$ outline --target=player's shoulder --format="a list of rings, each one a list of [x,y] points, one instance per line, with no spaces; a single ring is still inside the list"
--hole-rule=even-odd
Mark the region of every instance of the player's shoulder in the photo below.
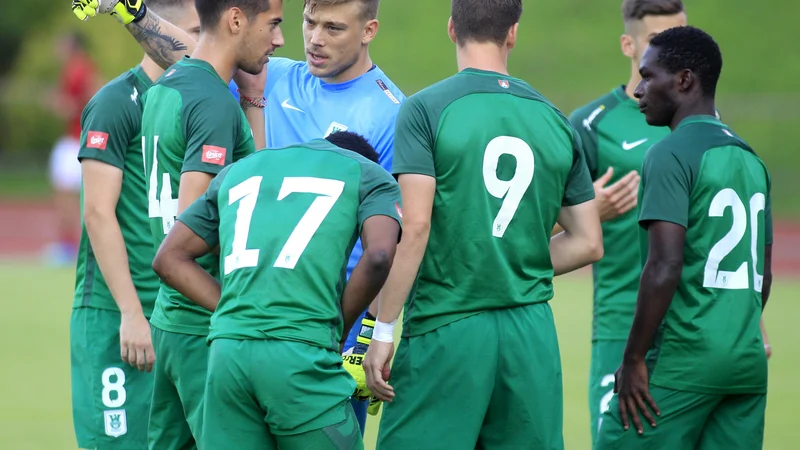
[[[611,91],[588,103],[577,108],[569,114],[569,119],[573,124],[582,126],[590,131],[599,124],[607,114],[623,102],[618,93],[623,87],[617,87]]]
[[[87,104],[84,110],[84,114],[100,114],[106,116],[118,116],[122,114],[136,113],[140,113],[142,105],[141,100],[149,86],[149,80],[143,80],[132,70],[128,70],[112,80],[99,89],[92,97]]]
[[[291,72],[297,75],[301,75],[310,74],[306,61],[296,60],[284,57],[270,57],[267,64],[268,78],[273,75],[278,76],[284,75],[286,73]]]
[[[390,111],[398,111],[400,104],[407,98],[402,91],[383,71],[377,64],[373,69],[366,73],[361,81],[363,87],[375,93],[369,97],[379,99],[375,107],[382,109],[389,108]]]

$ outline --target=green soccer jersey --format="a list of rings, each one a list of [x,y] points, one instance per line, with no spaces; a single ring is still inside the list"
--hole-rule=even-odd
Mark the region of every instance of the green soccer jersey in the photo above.
[[[692,116],[682,121],[672,134],[651,148],[644,161],[642,177],[640,222],[667,221],[686,227],[683,268],[677,290],[648,357],[652,368],[651,384],[666,388],[707,393],[765,393],[767,385],[767,362],[759,325],[762,308],[762,287],[765,247],[772,244],[770,177],[764,164],[747,144],[713,116]],[[641,248],[644,259],[647,254],[647,233],[642,231]]]
[[[341,149],[324,140],[316,139],[307,143],[280,149],[264,150],[224,169],[213,181],[208,191],[178,218],[213,247],[219,245],[222,290],[220,302],[212,318],[209,341],[218,338],[243,339],[279,339],[296,341],[338,351],[343,331],[341,304],[347,261],[365,220],[374,215],[389,216],[400,222],[400,190],[392,176],[378,165],[351,151]]]
[[[157,249],[173,225],[178,211],[178,197],[180,177],[184,172],[202,172],[215,175],[227,165],[255,151],[252,133],[244,114],[223,80],[207,62],[196,59],[184,58],[169,69],[146,94],[142,125],[143,145],[147,178],[148,210],[153,243]],[[168,286],[162,284],[150,322],[164,331],[198,335],[207,335],[211,313],[192,302]],[[219,257],[211,254],[197,261],[203,268],[219,279]]]
[[[608,185],[612,184],[633,170],[640,172],[646,150],[665,137],[670,131],[668,127],[654,127],[647,124],[644,115],[638,110],[638,103],[626,94],[624,86],[620,86],[601,98],[575,111],[570,117],[570,121],[580,134],[586,161],[592,179],[596,180],[612,167],[614,174]],[[593,265],[593,275],[594,287],[592,340],[626,340],[632,323],[641,272],[639,247],[631,244],[638,241],[638,207],[633,209],[613,220],[602,223],[604,257]]]
[[[410,97],[401,107],[396,125],[393,167],[393,174],[423,174],[437,179],[428,245],[418,275],[416,285],[407,302],[403,330],[405,336],[419,335],[460,319],[491,309],[516,307],[551,300],[553,271],[549,250],[549,238],[562,206],[576,205],[594,199],[594,190],[579,147],[580,139],[564,115],[524,81],[496,73],[472,69],[467,69]]]
[[[142,115],[141,96],[148,90],[152,83],[140,67],[136,67],[113,80],[97,92],[84,109],[81,120],[82,132],[78,159],[93,159],[113,166],[123,171],[122,184],[116,210],[116,215],[127,250],[130,273],[146,318],[151,316],[159,287],[159,281],[151,266],[155,254],[150,233],[146,208],[147,202],[141,140],[141,125]],[[119,311],[99,267],[84,224],[83,224],[76,274],[76,287],[73,308],[89,307]]]

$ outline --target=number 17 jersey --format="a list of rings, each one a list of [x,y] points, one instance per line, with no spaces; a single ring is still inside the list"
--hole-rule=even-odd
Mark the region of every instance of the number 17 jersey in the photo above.
[[[435,177],[436,183],[428,245],[420,267],[415,288],[407,301],[403,332],[406,337],[422,334],[460,319],[492,309],[516,307],[551,300],[553,271],[549,249],[551,231],[562,207],[580,204],[594,198],[593,186],[579,146],[579,138],[565,116],[524,81],[494,72],[467,69],[412,96],[401,106],[395,133],[395,152],[392,171],[395,175],[416,174]]]

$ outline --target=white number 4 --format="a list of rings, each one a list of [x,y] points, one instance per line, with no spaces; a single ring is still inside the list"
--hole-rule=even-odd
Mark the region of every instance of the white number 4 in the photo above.
[[[520,138],[508,136],[499,136],[490,141],[485,150],[483,164],[483,177],[486,188],[490,195],[504,200],[492,226],[492,236],[502,238],[515,214],[523,197],[532,181],[534,173],[534,153],[528,144]],[[497,176],[497,168],[500,157],[505,154],[513,156],[516,160],[516,168],[513,177],[508,181],[500,180]]]
[[[713,199],[709,208],[709,217],[722,217],[728,207],[732,207],[733,219],[732,227],[728,233],[712,247],[705,266],[703,286],[708,288],[729,289],[749,289],[749,272],[747,262],[742,262],[736,271],[725,271],[719,270],[720,263],[740,242],[748,229],[748,214],[743,202],[733,189],[727,188],[720,191]],[[757,193],[750,198],[749,205],[750,214],[749,223],[751,234],[751,255],[752,261],[754,289],[758,292],[762,291],[763,277],[757,271],[758,254],[757,250],[758,234],[758,212],[765,210],[765,194]]]
[[[169,173],[166,172],[162,174],[161,187],[160,195],[157,195],[158,181],[158,167],[157,152],[158,136],[153,136],[153,150],[152,154],[153,162],[149,177],[150,183],[148,194],[148,216],[151,218],[162,218],[162,228],[165,235],[168,234],[175,222],[178,210],[178,200],[173,197],[172,186]],[[146,137],[142,136],[142,148],[143,160],[146,161]],[[146,172],[146,162],[145,164],[145,174]]]
[[[308,193],[320,195],[311,204],[290,235],[272,266],[293,270],[314,235],[342,193],[345,185],[343,181],[310,177],[285,177],[276,200],[281,201],[293,193]],[[246,246],[253,214],[262,180],[262,176],[254,176],[231,188],[229,192],[229,204],[240,201],[235,224],[231,254],[224,258],[224,274],[228,274],[237,269],[248,267],[255,267],[258,263],[259,249],[247,249]]]

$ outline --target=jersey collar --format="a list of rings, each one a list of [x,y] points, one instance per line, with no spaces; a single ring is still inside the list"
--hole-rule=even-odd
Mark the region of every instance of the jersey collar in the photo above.
[[[354,78],[354,79],[339,83],[328,83],[324,82],[321,78],[319,79],[320,85],[323,89],[331,91],[339,91],[347,89],[357,83],[368,74],[378,67],[374,63],[371,68],[365,73],[358,77]]]
[[[153,82],[145,72],[141,65],[137,65],[136,67],[131,70],[135,77],[141,85],[139,86],[145,90],[152,86]]]
[[[199,68],[205,70],[210,73],[223,84],[227,86],[228,85],[220,76],[211,64],[206,61],[199,59],[195,58],[191,58],[189,55],[185,55],[184,58],[178,61],[178,64],[185,66],[191,66]]]
[[[707,123],[716,125],[724,127],[724,124],[718,119],[714,116],[710,115],[693,115],[685,118],[680,122],[676,128],[677,129],[683,126],[694,123]]]

